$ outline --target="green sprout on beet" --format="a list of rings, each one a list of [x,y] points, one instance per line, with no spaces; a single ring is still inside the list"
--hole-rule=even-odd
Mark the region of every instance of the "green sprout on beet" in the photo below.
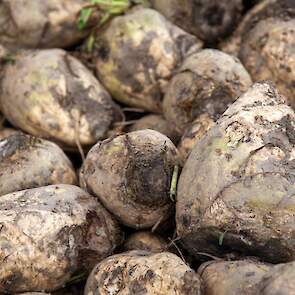
[[[180,166],[176,165],[174,167],[171,183],[170,190],[170,199],[174,202],[176,197],[177,189],[177,184],[179,172],[179,167]]]
[[[226,230],[225,232],[221,233],[219,237],[219,246],[222,246],[223,244],[224,239],[225,235],[227,232]]]
[[[13,56],[13,55],[9,53],[4,56],[0,58],[0,60],[4,63],[12,63],[14,64],[16,60],[15,56]]]
[[[98,25],[100,26],[108,21],[114,16],[119,15],[124,13],[133,5],[142,4],[146,4],[146,0],[91,0],[89,4],[83,8],[80,12],[77,23],[78,30],[83,31],[81,30],[85,29],[90,18],[95,11],[98,11],[101,15]]]

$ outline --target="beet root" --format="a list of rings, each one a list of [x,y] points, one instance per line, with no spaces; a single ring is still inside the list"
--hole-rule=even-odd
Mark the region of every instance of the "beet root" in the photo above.
[[[77,187],[70,185],[52,185],[18,192],[1,196],[0,201],[0,258],[2,262],[0,272],[0,292],[12,294],[29,291],[52,291],[63,286],[75,272],[90,271],[95,264],[111,254],[115,246],[121,242],[121,232],[116,222],[110,214],[98,203],[96,199]]]
[[[258,256],[270,262],[286,262],[294,259],[295,253],[292,241],[295,234],[295,221],[293,211],[295,207],[295,201],[293,197],[295,185],[293,158],[295,151],[295,115],[291,108],[284,104],[283,98],[278,93],[271,83],[263,82],[255,84],[234,103],[228,109],[214,127],[209,130],[206,136],[196,144],[183,169],[179,180],[176,210],[176,220],[178,234],[187,249],[197,256],[199,251],[219,255],[234,252]]]
[[[115,120],[119,118],[118,108],[112,101],[108,93],[90,71],[76,59],[61,49],[50,49],[35,51],[26,51],[15,55],[15,62],[5,65],[1,87],[0,105],[5,117],[15,126],[33,135],[50,139],[69,149],[76,149],[78,140],[82,146],[90,145],[107,137],[107,132]]]
[[[93,54],[95,62],[97,74],[100,80],[115,99],[125,104],[158,113],[161,112],[163,94],[165,90],[166,86],[174,71],[181,63],[186,54],[193,52],[201,48],[202,44],[197,38],[183,31],[171,23],[156,11],[149,9],[134,9],[125,15],[114,18],[104,31],[98,30],[95,40]]]
[[[110,294],[114,289],[117,294],[150,294],[159,295],[163,294],[178,295],[201,295],[201,282],[198,275],[183,262],[180,258],[173,254],[165,252],[154,254],[143,251],[132,251],[109,257],[95,267],[88,279],[84,293],[85,295],[96,294],[105,295]]]
[[[151,130],[143,130],[133,132],[100,142],[93,147],[88,154],[80,173],[80,180],[81,186],[97,196],[106,207],[125,225],[136,228],[146,228],[151,227],[158,222],[167,219],[172,211],[172,204],[169,195],[171,180],[174,167],[177,163],[177,150],[171,141],[165,136],[158,132]]]
[[[20,133],[16,133],[0,141],[0,195],[6,194],[25,189],[33,188],[53,184],[77,184],[77,179],[76,174],[70,161],[61,149],[55,144],[49,141]]]
[[[214,120],[218,119],[228,106],[237,99],[237,97],[247,90],[251,86],[252,81],[250,76],[239,60],[229,55],[217,50],[211,49],[204,49],[186,58],[179,70],[173,77],[167,89],[163,103],[164,116],[172,126],[175,126],[176,130],[182,135],[186,128],[188,128],[193,121],[198,118],[201,114],[206,113]]]

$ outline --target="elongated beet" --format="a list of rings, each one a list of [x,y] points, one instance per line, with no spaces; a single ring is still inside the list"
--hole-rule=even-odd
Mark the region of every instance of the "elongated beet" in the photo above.
[[[0,43],[9,47],[24,48],[41,48],[58,47],[65,48],[73,45],[87,35],[87,31],[82,32],[77,30],[77,15],[86,3],[82,0],[74,0],[70,1],[64,0],[48,0],[44,1],[40,0],[5,0],[0,2]]]
[[[119,118],[118,108],[112,101],[108,93],[90,71],[77,60],[61,49],[47,49],[49,50],[27,51],[14,55],[15,62],[6,64],[1,85],[0,105],[5,117],[15,126],[33,135],[51,139],[69,149],[75,149],[78,140],[82,146],[90,145],[107,137],[107,132],[115,120]]]

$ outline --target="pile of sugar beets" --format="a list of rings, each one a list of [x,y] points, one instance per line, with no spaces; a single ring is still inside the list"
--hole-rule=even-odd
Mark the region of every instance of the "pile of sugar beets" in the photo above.
[[[0,294],[113,295],[295,295],[295,112],[295,0],[289,0],[150,0],[1,0],[0,8]]]

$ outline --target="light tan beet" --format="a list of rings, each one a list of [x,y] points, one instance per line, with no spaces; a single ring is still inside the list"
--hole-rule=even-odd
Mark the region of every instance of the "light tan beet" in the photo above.
[[[173,295],[201,295],[201,282],[199,276],[191,269],[178,257],[171,253],[165,252],[154,254],[143,251],[131,251],[109,257],[96,266],[88,278],[84,294],[87,295],[105,295],[115,293],[119,295],[128,294],[145,294],[162,295],[166,294]]]
[[[124,15],[114,18],[104,30],[98,30],[95,39],[93,54],[96,66],[96,71],[99,79],[116,100],[128,105],[142,108],[149,111],[160,113],[162,108],[162,98],[168,82],[176,69],[181,63],[184,57],[189,53],[199,50],[203,44],[197,38],[185,32],[168,21],[160,13],[151,9],[144,8],[140,9],[135,9]]]
[[[5,117],[15,126],[33,135],[50,139],[69,149],[76,149],[78,140],[82,146],[91,145],[102,139],[106,138],[107,132],[115,120],[119,119],[119,109],[113,102],[109,94],[87,68],[76,59],[61,49],[46,49],[48,50],[25,51],[15,55],[15,63],[8,63],[5,67],[1,87],[0,104]]]
[[[34,189],[26,190],[5,195],[0,197],[0,258],[2,262],[0,270],[0,292],[9,294],[29,291],[52,291],[63,286],[75,272],[87,272],[98,262],[111,254],[117,244],[121,242],[121,232],[116,222],[108,212],[98,203],[96,199],[77,187],[70,185],[52,185]]]
[[[187,160],[179,180],[176,208],[176,214],[177,232],[184,245],[192,254],[197,255],[199,251],[221,256],[234,252],[261,257],[266,261],[277,263],[291,261],[295,258],[295,253],[292,240],[295,233],[295,222],[294,215],[295,201],[293,197],[295,190],[294,165],[295,145],[295,116],[293,110],[285,104],[283,98],[270,82],[263,82],[255,84],[234,103],[228,109],[218,121],[196,145]]]
[[[294,89],[295,73],[294,69],[295,63],[295,55],[294,51],[295,41],[295,2],[291,0],[265,0],[255,6],[246,14],[238,28],[231,38],[221,45],[222,50],[238,56],[252,77],[253,81],[272,80],[281,93],[285,95],[290,105],[295,108],[295,93]]]
[[[77,184],[77,178],[73,167],[70,161],[61,149],[55,144],[51,142],[25,134],[19,132],[0,141],[0,195],[6,194],[25,189],[33,188],[53,184],[58,184],[62,183],[67,184]]]
[[[87,35],[88,31],[81,32],[77,30],[77,16],[85,4],[84,0],[45,0],[5,0],[0,2],[0,43],[12,48],[41,48],[58,47],[65,48],[74,45]]]
[[[1,140],[15,134],[19,132],[18,130],[11,128],[3,128],[2,130],[0,126],[0,140]]]

